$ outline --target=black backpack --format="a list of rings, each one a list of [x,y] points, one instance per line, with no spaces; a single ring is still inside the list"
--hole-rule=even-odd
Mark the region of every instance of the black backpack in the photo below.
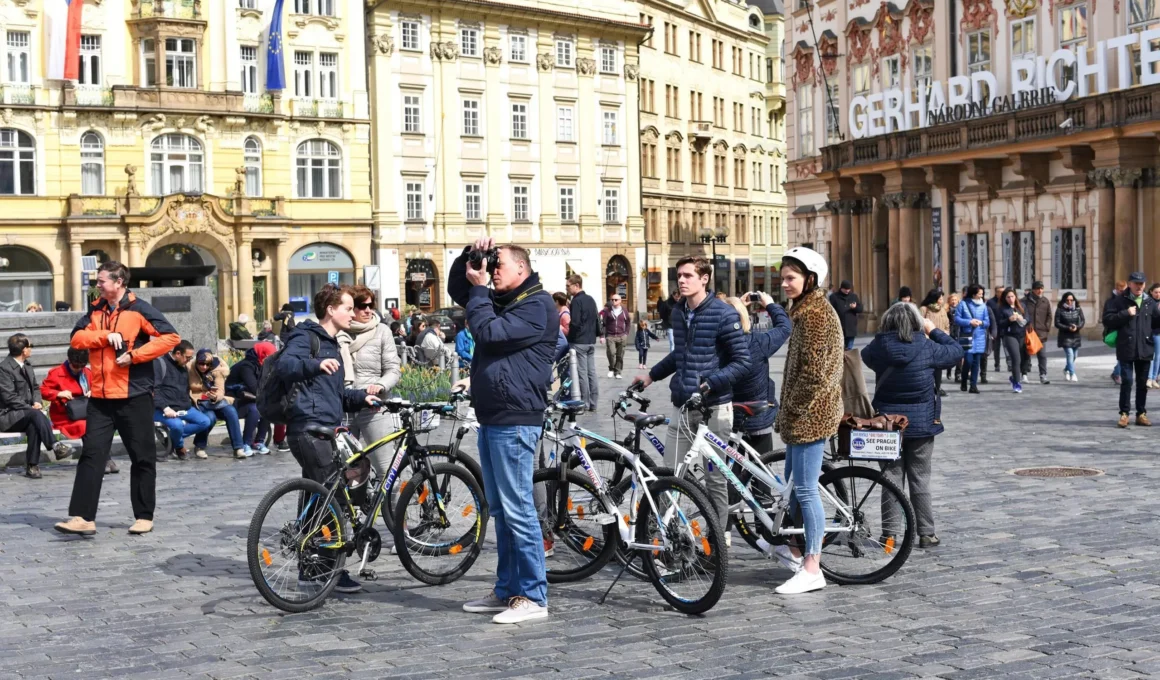
[[[256,404],[261,418],[278,425],[286,425],[288,419],[287,412],[301,386],[299,382],[288,387],[278,374],[278,362],[286,350],[285,346],[264,361],[261,368]],[[310,359],[316,358],[320,350],[320,340],[314,333],[310,332]]]

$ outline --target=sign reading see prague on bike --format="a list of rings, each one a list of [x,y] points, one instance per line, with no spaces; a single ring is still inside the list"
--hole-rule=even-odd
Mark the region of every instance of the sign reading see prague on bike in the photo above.
[[[928,88],[913,91],[911,87],[890,89],[883,92],[853,97],[849,110],[849,126],[854,139],[960,121],[993,114],[1065,101],[1077,95],[1103,94],[1109,91],[1109,62],[1112,54],[1117,58],[1116,81],[1120,90],[1131,86],[1134,65],[1131,56],[1133,48],[1139,51],[1140,85],[1160,84],[1160,27],[1099,42],[1089,58],[1086,50],[1058,49],[1048,57],[1022,58],[1014,59],[1011,64],[1010,93],[1000,94],[998,80],[991,71],[979,71],[968,75],[949,78],[946,89],[941,81],[932,81]],[[1090,88],[1094,77],[1095,89]]]

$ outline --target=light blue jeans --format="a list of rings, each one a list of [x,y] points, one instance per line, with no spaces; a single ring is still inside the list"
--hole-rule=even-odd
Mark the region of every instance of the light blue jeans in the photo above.
[[[547,586],[543,534],[533,499],[533,474],[542,426],[508,426],[480,425],[478,445],[485,492],[496,535],[498,559],[495,595],[502,600],[521,595],[542,606],[547,606]]]
[[[1073,375],[1076,373],[1075,366],[1075,361],[1078,355],[1078,348],[1072,348],[1064,347],[1065,359],[1065,371]],[[1153,376],[1154,374],[1158,363],[1154,360],[1152,366]]]
[[[826,439],[802,444],[788,444],[785,462],[785,478],[791,481],[793,487],[790,510],[796,519],[800,511],[805,536],[805,546],[804,555],[820,555],[823,541],[825,525],[825,514],[818,489],[818,480],[820,475]]]
[[[674,351],[675,347],[674,340],[674,331],[670,327],[666,332],[668,343],[670,353]]]
[[[1150,367],[1149,376],[1149,380],[1155,380],[1160,373],[1160,351],[1155,351],[1160,345],[1160,334],[1155,334],[1153,337],[1154,356]]]

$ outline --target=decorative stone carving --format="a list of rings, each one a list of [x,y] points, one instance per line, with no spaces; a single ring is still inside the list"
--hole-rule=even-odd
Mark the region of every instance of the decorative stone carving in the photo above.
[[[453,61],[459,57],[460,53],[458,44],[453,41],[448,41],[443,44],[443,59],[449,61]]]
[[[791,77],[791,85],[795,87],[800,84],[813,81],[815,72],[812,52],[804,48],[802,49],[796,49],[793,55],[794,71]]]
[[[537,65],[540,71],[551,71],[554,65],[554,60],[551,54],[547,53],[541,53],[537,55]]]
[[[910,43],[922,45],[933,33],[934,28],[933,15],[933,6],[924,6],[916,1],[911,6],[907,15],[910,26],[908,37]]]
[[[193,197],[182,195],[177,195],[171,198],[163,217],[153,224],[141,226],[140,232],[146,239],[153,239],[169,232],[181,234],[204,233],[208,232],[224,237],[232,235],[232,228],[220,222],[212,217],[212,207],[210,199],[202,197]]]
[[[393,37],[387,34],[371,35],[370,40],[372,51],[376,51],[382,55],[389,56],[393,53],[395,45]]]
[[[212,134],[215,129],[212,118],[206,114],[198,117],[194,124],[194,128],[204,134]]]
[[[590,58],[581,57],[576,59],[577,70],[581,75],[588,76],[594,75],[596,71],[596,64],[595,60]]]
[[[851,28],[847,33],[846,78],[848,86],[851,82],[853,66],[862,62],[868,57],[873,57],[873,49],[869,25],[864,28],[858,26],[855,22],[851,22]]]
[[[246,196],[245,190],[246,180],[246,168],[243,166],[238,166],[235,170],[235,182],[230,195],[234,197],[242,197]]]
[[[1005,10],[1007,18],[1012,19],[1020,19],[1025,17],[1034,12],[1039,6],[1038,0],[1004,0]]]
[[[997,14],[991,0],[963,0],[963,16],[960,22],[960,29],[964,40],[967,33],[982,29],[989,25],[997,23]],[[992,37],[992,41],[996,39],[997,35]]]
[[[837,37],[832,35],[828,31],[823,33],[819,40],[819,50],[821,57],[821,70],[825,79],[833,75],[837,67],[838,47]]]
[[[635,64],[628,64],[626,63],[624,67],[624,72],[625,78],[629,81],[636,81],[639,76],[639,67]]]
[[[140,195],[136,187],[135,181],[136,167],[132,164],[127,164],[124,169],[124,171],[127,177],[126,196],[129,197],[135,197]]]
[[[497,46],[492,46],[484,49],[484,59],[486,64],[499,66],[502,62],[502,55],[503,53],[501,48]]]

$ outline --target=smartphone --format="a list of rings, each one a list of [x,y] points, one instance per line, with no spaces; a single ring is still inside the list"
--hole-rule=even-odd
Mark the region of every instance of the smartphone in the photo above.
[[[748,296],[748,301],[752,303],[757,301],[758,303],[762,301],[761,295],[758,293],[750,293]]]

